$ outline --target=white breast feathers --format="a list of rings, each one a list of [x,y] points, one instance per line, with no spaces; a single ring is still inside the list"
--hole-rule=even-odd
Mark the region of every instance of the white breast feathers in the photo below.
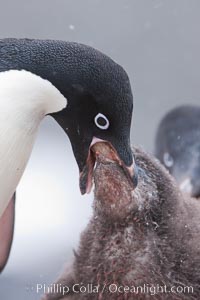
[[[38,76],[26,71],[9,70],[11,71],[0,72],[0,218],[3,213],[17,186],[30,156],[37,131],[40,122],[46,114],[59,111],[66,107],[67,101],[65,98],[49,81],[45,80]]]

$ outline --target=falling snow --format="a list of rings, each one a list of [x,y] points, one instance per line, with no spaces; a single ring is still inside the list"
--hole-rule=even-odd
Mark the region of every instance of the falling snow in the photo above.
[[[75,30],[75,26],[72,24],[70,24],[69,27],[70,30]]]

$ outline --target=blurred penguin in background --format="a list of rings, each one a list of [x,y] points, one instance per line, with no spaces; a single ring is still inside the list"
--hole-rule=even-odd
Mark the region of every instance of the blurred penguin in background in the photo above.
[[[186,105],[188,106],[183,106],[177,107],[168,112],[161,121],[158,128],[155,141],[155,155],[176,179],[181,190],[191,196],[196,198],[200,197],[200,107],[198,106]]]

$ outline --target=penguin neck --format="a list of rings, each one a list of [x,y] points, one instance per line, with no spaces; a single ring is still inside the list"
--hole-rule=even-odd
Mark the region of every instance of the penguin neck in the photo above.
[[[46,114],[49,113],[58,111],[62,109],[66,106],[66,100],[52,84],[45,80],[37,76],[25,71],[7,71],[9,72],[0,73],[0,127],[0,167],[0,216],[2,215],[18,184],[31,153],[38,128],[41,121]]]

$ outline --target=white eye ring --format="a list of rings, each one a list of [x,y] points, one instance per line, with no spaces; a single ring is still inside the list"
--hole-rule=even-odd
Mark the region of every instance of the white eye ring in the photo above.
[[[110,124],[109,121],[106,116],[100,113],[98,113],[95,117],[94,121],[95,121],[96,126],[101,129],[104,130],[108,129]],[[105,125],[102,125],[98,123],[98,119],[100,118],[104,119],[105,123]]]
[[[173,166],[174,162],[173,157],[167,152],[165,152],[163,156],[163,160],[166,167],[170,167],[169,168]]]

